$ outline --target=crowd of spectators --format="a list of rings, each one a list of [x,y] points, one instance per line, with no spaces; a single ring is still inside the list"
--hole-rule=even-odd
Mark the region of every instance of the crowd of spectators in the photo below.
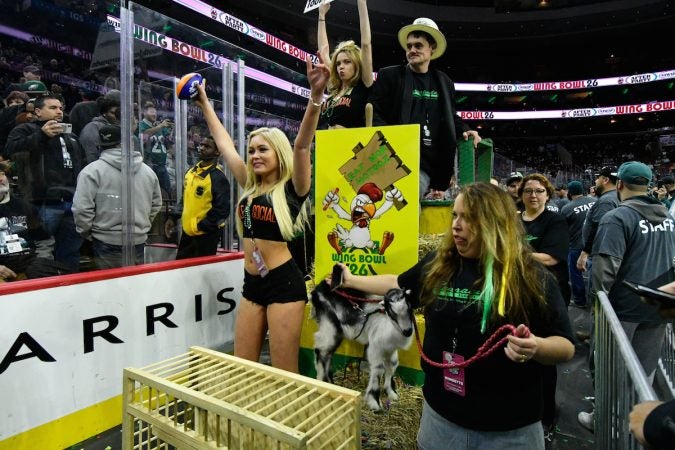
[[[0,35],[0,91],[4,100],[0,130],[0,153],[3,159],[11,159],[10,182],[16,185],[16,195],[26,197],[30,189],[30,172],[21,157],[13,158],[5,152],[5,141],[14,126],[36,119],[30,109],[19,105],[38,92],[23,92],[26,83],[36,81],[59,100],[63,108],[63,122],[73,124],[73,135],[84,147],[87,164],[96,159],[97,131],[110,121],[114,106],[106,94],[120,89],[119,67],[115,65],[93,68],[92,60],[96,59],[94,42],[104,28],[107,11],[100,6],[104,3],[80,0],[53,1],[54,8],[42,10],[27,4],[0,0],[0,4],[7,7],[11,27]],[[496,141],[495,176],[500,177],[515,170],[544,172],[551,180],[591,179],[597,168],[607,165],[617,165],[634,157],[653,165],[658,174],[658,168],[669,162],[662,153],[654,135],[647,133],[625,133],[618,137],[592,135],[577,139],[537,139],[533,137],[549,130],[549,135],[564,136],[565,121],[521,121],[504,128],[501,123],[491,125],[482,132]],[[174,117],[173,75],[190,70],[188,63],[180,58],[167,58],[158,55],[135,59],[134,76],[140,97],[135,105],[135,116],[142,125],[145,107],[154,108],[156,114],[153,120],[148,119],[149,128],[160,122],[171,123]],[[298,119],[304,108],[303,100],[296,95],[247,78],[246,85],[246,131],[263,126],[282,128],[292,140],[298,131]],[[176,180],[182,179],[176,172],[175,128],[168,126],[162,133],[164,147],[159,164],[155,161],[155,171],[159,176],[165,202],[176,201]],[[187,166],[195,164],[198,158],[197,145],[205,134],[201,112],[193,106],[188,105]],[[259,69],[278,77],[289,76],[288,82],[304,86],[303,77],[265,59],[251,56],[246,65],[262,64]],[[213,99],[219,97],[222,85],[215,80],[207,85]],[[591,100],[570,98],[565,100],[571,106],[583,106]],[[80,28],[83,33],[56,33],[61,29],[71,25]],[[519,107],[525,109],[541,106],[531,97]],[[12,39],[12,29],[28,33],[28,39]],[[173,36],[189,40],[179,27],[173,29]],[[237,48],[233,46],[224,57],[237,57]],[[206,73],[208,78],[220,76],[214,71]],[[137,132],[135,146],[140,146],[140,136]],[[146,152],[146,162],[150,162],[152,152]],[[150,22],[155,19],[166,25],[166,20],[150,17]],[[570,126],[579,124],[579,120],[569,121]],[[527,132],[530,126],[535,133]]]

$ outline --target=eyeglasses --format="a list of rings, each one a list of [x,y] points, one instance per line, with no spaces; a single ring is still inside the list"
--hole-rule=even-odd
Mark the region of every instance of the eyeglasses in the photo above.
[[[540,195],[544,194],[546,191],[546,189],[540,188],[538,189],[524,189],[523,192],[526,195],[534,195],[532,194]]]

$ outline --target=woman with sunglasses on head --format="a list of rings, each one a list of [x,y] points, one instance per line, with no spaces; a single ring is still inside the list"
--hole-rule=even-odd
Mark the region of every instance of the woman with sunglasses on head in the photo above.
[[[306,62],[311,94],[293,148],[283,132],[276,128],[259,128],[250,133],[248,140],[248,157],[245,162],[239,155],[229,134],[225,129],[209,102],[202,84],[195,102],[203,111],[206,122],[221,155],[243,191],[238,207],[238,233],[243,236],[245,261],[243,297],[239,303],[235,327],[234,354],[245,359],[258,361],[266,334],[269,330],[271,363],[274,367],[298,373],[298,357],[302,324],[307,295],[303,274],[292,258],[288,244],[306,220],[305,200],[310,191],[311,179],[310,150],[320,112],[320,101],[330,76],[319,54],[320,63],[313,66],[308,56]]]
[[[361,43],[360,47],[352,40],[339,43],[329,60],[329,50],[326,26],[326,16],[330,8],[330,3],[323,2],[319,8],[318,31],[318,46],[324,61],[329,61],[330,77],[328,88],[329,96],[322,109],[321,120],[328,128],[350,128],[366,126],[365,121],[365,108],[369,90],[373,83],[373,70],[371,40],[371,34],[366,0],[357,0],[359,14]]]
[[[544,175],[536,173],[524,176],[519,190],[519,194],[525,209],[521,214],[522,222],[525,229],[525,238],[533,249],[533,257],[545,266],[555,275],[566,306],[569,305],[571,292],[568,282],[569,278],[567,263],[569,248],[569,231],[565,218],[558,213],[548,210],[546,206],[554,191],[554,187]],[[542,421],[544,427],[546,440],[552,440],[556,412],[555,397],[557,378],[557,370],[555,366],[545,368],[543,396],[544,400],[544,413]]]
[[[483,182],[462,187],[455,200],[451,227],[437,250],[431,252],[412,268],[400,275],[355,276],[343,265],[343,286],[382,295],[392,288],[410,289],[412,305],[424,307],[426,329],[422,348],[424,355],[435,363],[467,361],[504,324],[516,327],[504,346],[480,358],[464,369],[439,368],[423,359],[421,366],[425,373],[423,411],[417,439],[418,448],[424,450],[447,449],[544,449],[544,438],[541,424],[542,410],[542,371],[545,366],[569,360],[574,354],[569,319],[556,282],[538,262],[522,239],[523,229],[511,197],[499,187]]]

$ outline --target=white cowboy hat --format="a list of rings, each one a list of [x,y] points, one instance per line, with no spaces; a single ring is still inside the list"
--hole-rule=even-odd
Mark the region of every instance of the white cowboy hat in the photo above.
[[[412,25],[407,25],[401,28],[398,33],[398,39],[400,44],[404,50],[407,50],[407,38],[410,33],[414,31],[422,31],[427,33],[433,37],[436,42],[436,47],[430,59],[436,59],[443,55],[446,49],[447,45],[445,37],[440,31],[436,23],[432,20],[428,18],[416,18]]]

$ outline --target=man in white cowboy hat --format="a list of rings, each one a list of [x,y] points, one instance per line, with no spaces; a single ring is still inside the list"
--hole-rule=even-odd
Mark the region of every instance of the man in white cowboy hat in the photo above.
[[[456,112],[454,101],[454,83],[446,74],[439,70],[430,70],[430,62],[442,56],[447,46],[446,40],[433,20],[426,18],[418,18],[410,25],[404,26],[398,33],[399,42],[405,50],[408,64],[388,67],[379,70],[377,80],[372,89],[369,100],[373,105],[374,112],[373,125],[420,124],[420,199],[430,190],[433,192],[446,190],[454,170],[457,134],[462,133],[464,140],[472,136],[476,146],[480,140],[480,136],[462,123]]]

